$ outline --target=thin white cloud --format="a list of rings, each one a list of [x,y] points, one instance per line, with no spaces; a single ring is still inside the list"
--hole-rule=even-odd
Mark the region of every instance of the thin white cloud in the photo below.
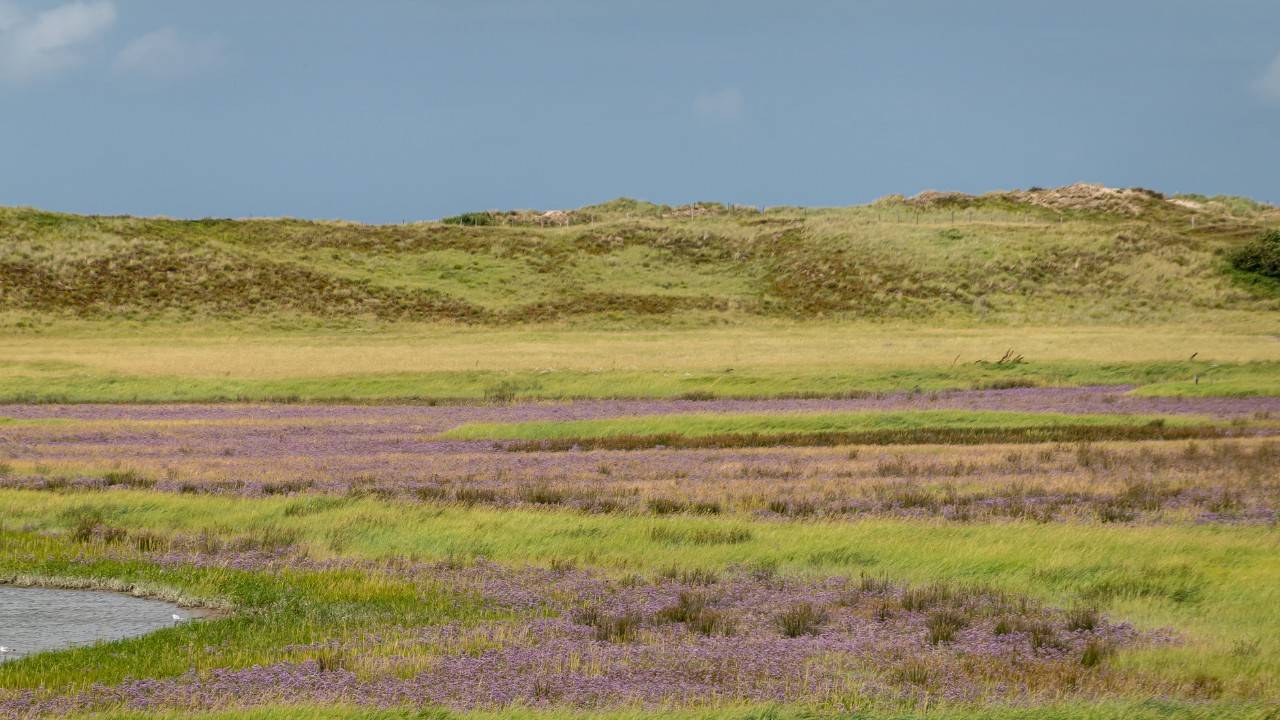
[[[712,120],[725,121],[735,120],[742,115],[745,109],[745,99],[742,92],[736,88],[727,88],[712,92],[704,93],[695,98],[693,106],[695,114],[699,117]]]
[[[81,52],[85,46],[105,34],[116,21],[116,8],[111,0],[77,0],[29,17],[13,2],[0,2],[0,80],[21,85],[72,68],[82,61]]]
[[[170,79],[190,75],[219,65],[225,60],[224,45],[217,37],[192,37],[181,33],[172,27],[164,27],[136,38],[118,53],[113,64],[116,73],[124,75],[140,75],[158,79]]]
[[[1255,90],[1259,96],[1266,100],[1280,102],[1280,54],[1279,52],[1255,83]]]

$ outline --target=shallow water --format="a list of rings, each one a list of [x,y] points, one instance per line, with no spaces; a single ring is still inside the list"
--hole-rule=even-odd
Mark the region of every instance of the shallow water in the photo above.
[[[11,649],[0,655],[0,661],[10,660],[33,653],[132,637],[175,625],[172,615],[177,614],[184,618],[194,617],[192,612],[171,603],[134,597],[118,593],[84,590],[70,590],[0,586],[0,645]]]

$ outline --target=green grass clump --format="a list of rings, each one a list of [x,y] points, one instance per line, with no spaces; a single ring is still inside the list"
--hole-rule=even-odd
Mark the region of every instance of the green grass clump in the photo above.
[[[173,677],[201,667],[247,668],[279,659],[281,647],[355,636],[365,630],[403,622],[424,624],[499,616],[470,597],[445,589],[351,571],[257,573],[224,568],[163,568],[143,562],[110,559],[97,544],[81,541],[68,544],[59,539],[0,530],[0,581],[129,591],[192,604],[232,608],[226,617],[184,624],[127,640],[29,656],[20,662],[0,664],[0,688],[78,688],[92,682],[115,683],[138,677]],[[313,652],[299,654],[298,661],[314,656]],[[83,517],[83,507],[67,517]]]
[[[487,212],[471,212],[454,216],[446,217],[440,221],[444,224],[452,225],[475,226],[487,226],[497,224],[496,220],[492,214]]]
[[[933,411],[872,411],[839,413],[721,414],[676,414],[579,421],[537,421],[517,423],[469,423],[454,428],[438,436],[445,439],[506,441],[505,449],[516,451],[563,451],[583,448],[621,450],[661,447],[669,448],[866,445],[1085,442],[1107,440],[1172,439],[1222,436],[1229,428],[1206,418],[1192,416],[1082,415],[996,411],[937,410]]]
[[[1280,280],[1280,231],[1272,230],[1234,252],[1231,257],[1232,266],[1239,271],[1256,274],[1275,280]]]
[[[1044,413],[1003,411],[927,410],[923,411],[879,411],[832,413],[748,414],[677,414],[576,421],[540,421],[513,423],[468,423],[446,431],[440,437],[450,439],[540,440],[609,438],[626,436],[671,435],[694,437],[731,434],[822,433],[843,433],[927,429],[1018,429],[1056,427],[1103,427],[1152,425],[1181,427],[1211,424],[1210,420],[1193,416],[1162,417],[1158,416]]]

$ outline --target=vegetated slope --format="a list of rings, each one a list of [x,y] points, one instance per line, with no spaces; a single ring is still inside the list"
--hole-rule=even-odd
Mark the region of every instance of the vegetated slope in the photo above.
[[[1280,310],[1280,296],[1267,286],[1242,282],[1225,257],[1280,225],[1280,210],[1243,199],[1184,196],[1170,199],[1150,191],[1079,185],[973,196],[929,191],[912,198],[889,197],[867,206],[828,209],[750,208],[709,203],[672,207],[623,199],[574,211],[472,213],[435,222],[383,226],[279,219],[180,221],[148,218],[79,216],[20,209],[0,209],[0,311],[33,322],[47,318],[216,319],[298,317],[327,321],[453,321],[471,324],[531,323],[580,318],[739,319],[744,317],[1036,321],[1139,321],[1177,319],[1198,312]]]

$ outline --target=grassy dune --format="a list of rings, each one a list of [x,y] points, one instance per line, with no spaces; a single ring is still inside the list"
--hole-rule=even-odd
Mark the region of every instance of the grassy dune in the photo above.
[[[1044,322],[1183,321],[1276,309],[1276,296],[1261,284],[1239,282],[1221,256],[1280,223],[1269,206],[1204,203],[1198,209],[1144,193],[1062,204],[1049,193],[885,200],[870,206],[820,209],[778,208],[761,211],[707,204],[675,208],[625,200],[574,210],[551,219],[529,212],[483,214],[446,221],[380,226],[284,219],[179,221],[143,218],[74,216],[20,208],[0,210],[0,308],[12,312],[15,325],[38,327],[52,318],[192,321],[204,318],[273,318],[286,325],[337,323],[351,327],[406,320],[502,325],[591,318],[624,323],[735,320],[756,317]]]
[[[1280,356],[1280,282],[1233,267],[1230,258],[1280,224],[1276,209],[1235,199],[1187,198],[1178,203],[1147,193],[1090,190],[1065,202],[1055,191],[884,200],[862,207],[742,209],[704,203],[676,208],[621,200],[550,216],[526,211],[475,214],[434,222],[387,226],[299,220],[194,220],[77,216],[20,208],[0,209],[0,401],[454,400],[518,398],[836,395],[864,391],[1106,383],[1134,383],[1157,395],[1241,395],[1266,393],[1276,386]]]

